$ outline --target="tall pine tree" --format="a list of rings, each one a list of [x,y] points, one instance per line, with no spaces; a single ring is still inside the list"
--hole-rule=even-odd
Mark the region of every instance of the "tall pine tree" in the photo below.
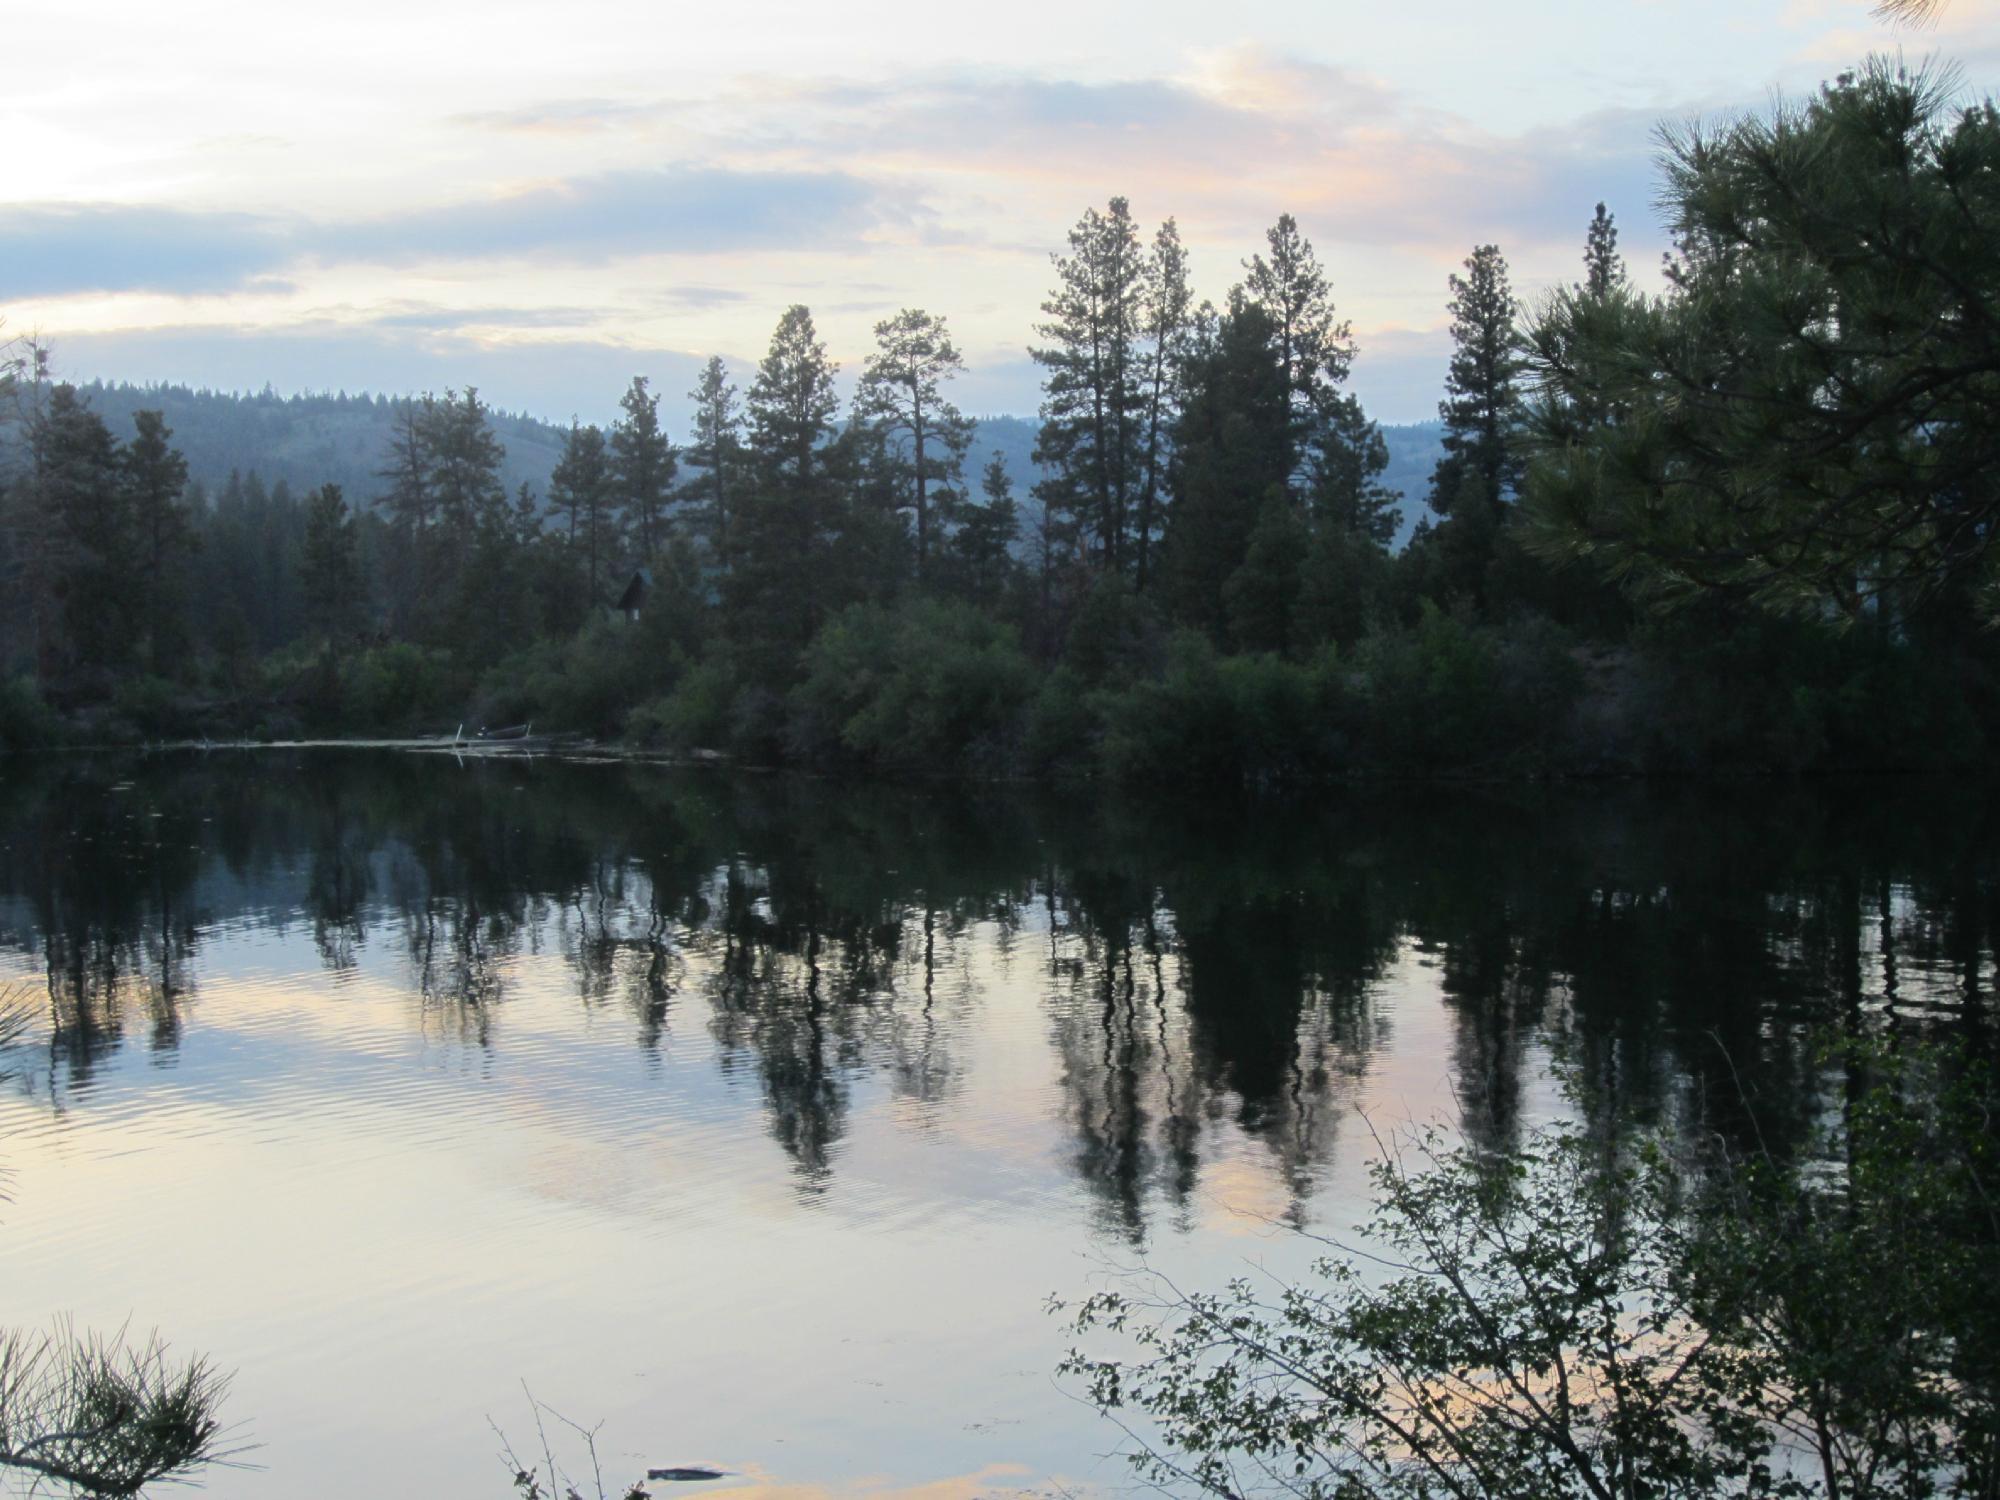
[[[1056,257],[1057,286],[1041,307],[1046,319],[1035,330],[1045,342],[1029,352],[1045,371],[1036,459],[1048,473],[1036,491],[1054,511],[1073,520],[1102,570],[1116,572],[1125,567],[1127,534],[1143,468],[1138,441],[1143,430],[1144,391],[1138,345],[1143,317],[1145,265],[1126,198],[1115,197],[1103,213],[1090,208],[1069,235],[1069,254]]]
[[[888,481],[914,519],[916,576],[920,587],[927,583],[939,520],[947,518],[963,490],[963,467],[974,426],[943,393],[942,385],[964,369],[963,358],[952,342],[944,319],[919,309],[906,309],[875,326],[876,349],[868,356],[858,384],[853,411],[855,423],[874,429],[874,449],[894,467]]]
[[[838,367],[829,359],[807,306],[794,305],[783,314],[749,393],[749,456],[753,474],[732,525],[732,566],[724,588],[734,636],[765,681],[784,681],[793,672],[799,654],[838,595],[831,548],[840,529],[843,494],[834,472],[830,445],[839,404],[833,381]]]
[[[141,410],[134,415],[135,434],[123,452],[123,467],[129,488],[141,568],[136,580],[146,662],[156,675],[175,673],[188,662],[184,563],[195,542],[183,498],[189,473],[185,457],[171,445],[171,433],[160,411]]]
[[[1521,360],[1506,263],[1496,245],[1482,245],[1465,261],[1465,276],[1450,276],[1453,353],[1447,373],[1447,397],[1440,405],[1445,453],[1434,469],[1429,500],[1432,510],[1445,519],[1428,541],[1439,549],[1446,590],[1488,604],[1488,575],[1508,504],[1516,495],[1523,473],[1522,406],[1516,382]]]
[[[1158,229],[1145,265],[1143,309],[1142,377],[1145,403],[1144,464],[1135,534],[1136,553],[1135,584],[1142,593],[1149,588],[1154,542],[1162,521],[1161,512],[1171,487],[1171,434],[1180,406],[1183,373],[1193,326],[1193,296],[1189,274],[1189,259],[1172,217]]]
[[[649,391],[647,378],[636,375],[620,403],[623,415],[610,432],[610,447],[627,531],[641,563],[656,561],[666,543],[665,513],[672,496],[677,462],[673,445],[661,427],[658,414],[658,397]]]
[[[579,564],[590,607],[604,601],[608,574],[618,555],[614,478],[604,431],[593,425],[585,426],[573,421],[550,479],[550,499],[567,524],[567,542]]]
[[[703,472],[684,487],[683,499],[707,506],[714,554],[718,567],[727,568],[730,549],[730,498],[742,461],[742,418],[738,405],[738,392],[721,357],[711,355],[689,396],[694,405],[693,440],[688,452],[689,462]]]
[[[1245,294],[1264,315],[1289,395],[1290,421],[1283,455],[1296,492],[1302,496],[1309,483],[1308,458],[1327,406],[1349,374],[1355,353],[1349,324],[1337,316],[1326,274],[1292,214],[1283,214],[1267,233],[1268,258],[1260,253],[1246,263]]]
[[[1587,230],[1585,254],[1585,279],[1577,290],[1586,296],[1602,299],[1626,284],[1627,276],[1624,260],[1617,250],[1617,231],[1614,218],[1599,201]]]

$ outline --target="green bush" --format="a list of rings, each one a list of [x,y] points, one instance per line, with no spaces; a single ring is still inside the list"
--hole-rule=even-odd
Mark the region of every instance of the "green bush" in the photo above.
[[[1775,771],[1940,769],[1981,765],[1986,753],[1986,735],[1978,708],[1979,694],[1991,690],[1978,661],[1961,654],[1956,640],[1901,640],[1868,626],[1839,630],[1822,622],[1754,615],[1733,619],[1712,608],[1650,622],[1639,636],[1639,714],[1647,729],[1645,756],[1648,769],[1675,771]]]
[[[24,675],[0,679],[0,753],[15,752],[49,747],[59,743],[62,737],[60,722],[54,712],[43,699],[32,679]]]
[[[671,691],[647,700],[627,718],[626,735],[640,745],[685,749],[718,749],[730,746],[732,711],[739,689],[736,673],[726,660],[712,659],[693,664],[683,673]]]
[[[1507,635],[1472,625],[1426,601],[1415,627],[1374,633],[1360,642],[1355,654],[1356,722],[1366,758],[1376,770],[1393,773],[1519,771],[1561,758],[1568,717],[1581,685],[1581,673],[1569,653],[1567,636],[1546,621],[1519,621]]]
[[[602,612],[573,637],[561,640],[545,639],[504,659],[484,674],[474,700],[473,717],[484,725],[532,722],[539,728],[609,736],[619,733],[634,705],[673,685],[683,667],[679,646]]]
[[[1164,664],[1164,633],[1151,598],[1139,595],[1121,574],[1102,575],[1091,585],[1069,625],[1062,658],[1086,686],[1119,685],[1157,674]]]
[[[937,769],[968,766],[989,770],[1004,768],[1021,736],[1022,718],[1031,695],[1033,672],[1012,630],[962,603],[922,599],[894,608],[859,604],[844,611],[823,627],[803,656],[804,677],[788,698],[790,748],[811,757],[845,756],[876,765]]]
[[[1073,669],[1061,665],[1045,677],[1027,710],[1022,754],[1026,768],[1036,776],[1071,777],[1092,774],[1096,768],[1098,746],[1104,734],[1098,694],[1093,696]]]
[[[1139,683],[1102,701],[1105,730],[1099,759],[1106,774],[1116,781],[1266,784],[1325,774],[1336,767],[1338,741],[1335,698],[1338,693],[1336,659],[1331,650],[1307,665],[1269,654],[1221,657],[1201,635],[1185,631],[1171,641],[1167,671],[1158,681]]]
[[[349,727],[367,732],[386,733],[440,732],[449,717],[455,724],[460,696],[448,654],[404,643],[374,647],[349,661],[342,679]]]
[[[200,735],[206,727],[205,716],[179,686],[161,677],[145,675],[128,678],[118,683],[113,693],[111,706],[114,719],[128,726],[136,737],[148,740],[179,739]]]

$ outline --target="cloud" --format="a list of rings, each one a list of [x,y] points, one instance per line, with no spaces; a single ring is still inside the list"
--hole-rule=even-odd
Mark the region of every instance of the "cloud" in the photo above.
[[[547,101],[511,109],[470,112],[450,117],[450,123],[469,128],[513,133],[563,135],[586,134],[612,130],[647,119],[653,112],[642,104],[604,98],[586,98]]]
[[[840,83],[743,86],[705,111],[735,121],[729,140],[713,147],[817,164],[829,171],[884,172],[926,185],[925,201],[897,221],[918,244],[1023,251],[1059,244],[1064,221],[1040,225],[1054,202],[1086,204],[1125,192],[1145,214],[1172,213],[1210,237],[1251,235],[1285,210],[1313,220],[1325,241],[1384,246],[1513,240],[1546,242],[1579,236],[1595,201],[1607,200],[1634,224],[1653,196],[1655,112],[1602,110],[1559,128],[1506,134],[1427,106],[1366,74],[1259,49],[1239,48],[1200,59],[1184,77],[1097,82],[964,70],[898,78],[893,87]],[[664,120],[675,106],[659,99],[645,109]]]
[[[849,244],[885,224],[909,220],[915,207],[858,176],[842,171],[735,170],[715,167],[679,167],[663,169],[614,171],[545,183],[482,199],[320,228],[310,234],[311,253],[330,260],[399,263],[504,257],[554,259],[583,264],[647,254],[705,254],[762,249],[809,250]]]
[[[137,291],[197,294],[237,289],[283,268],[291,256],[288,229],[281,221],[243,213],[216,213],[144,205],[19,203],[0,205],[0,296],[22,298],[84,292]]]
[[[605,317],[604,309],[555,306],[523,307],[476,307],[460,308],[416,302],[366,314],[366,321],[379,328],[455,332],[472,329],[527,329],[588,327]]]
[[[843,248],[888,225],[919,223],[927,212],[915,198],[839,170],[736,170],[713,167],[677,167],[583,175],[418,211],[334,221],[139,205],[0,203],[0,295],[12,299],[85,293],[152,292],[187,295],[246,290],[289,291],[277,275],[309,260],[323,265],[531,259],[587,264],[648,255]],[[684,306],[709,305],[736,297],[732,288],[688,287],[675,294]]]

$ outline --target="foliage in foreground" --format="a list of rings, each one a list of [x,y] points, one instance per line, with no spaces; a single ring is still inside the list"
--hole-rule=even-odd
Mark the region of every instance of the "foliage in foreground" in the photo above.
[[[1504,1161],[1426,1133],[1376,1166],[1370,1254],[1334,1244],[1308,1282],[1275,1287],[1240,1278],[1221,1291],[1186,1293],[1156,1277],[1093,1296],[1069,1312],[1080,1335],[1124,1334],[1137,1352],[1113,1358],[1075,1350],[1063,1364],[1100,1408],[1150,1424],[1133,1461],[1153,1481],[1228,1496],[1279,1490],[1312,1497],[1771,1496],[1992,1496],[2000,1482],[2000,1318],[1989,1297],[2000,1255],[1994,1203],[1990,1076],[1933,1054],[1898,1060],[1879,1053],[1846,1057],[1850,1080],[1875,1069],[1811,1160],[1676,1162],[1657,1138],[1624,1149],[1580,1126],[1550,1126]]]
[[[80,1334],[60,1324],[49,1332],[0,1332],[0,1466],[89,1496],[128,1497],[159,1481],[186,1478],[221,1457],[222,1428],[217,1414],[228,1382],[203,1359],[175,1360],[156,1336],[129,1346],[122,1338]]]
[[[0,1330],[0,1477],[19,1476],[35,1491],[52,1484],[91,1497],[130,1497],[154,1482],[188,1478],[203,1467],[226,1457],[218,1413],[229,1382],[202,1358],[176,1361],[156,1335],[136,1344],[74,1330],[60,1322],[47,1332]],[[20,1040],[31,1013],[20,992],[0,988],[0,1050]]]
[[[1653,599],[1679,600],[1720,590],[1817,617],[1832,609],[1849,618],[1980,592],[1989,619],[2000,605],[1994,473],[2000,434],[1992,419],[2000,332],[1990,304],[2000,212],[2000,118],[1991,100],[1964,105],[1951,72],[1876,57],[1796,108],[1666,132],[1664,204],[1677,242],[1663,299],[1625,287],[1556,294],[1530,332],[1539,396],[1532,419],[1540,459],[1527,486],[1534,541],[1555,557],[1591,557]]]

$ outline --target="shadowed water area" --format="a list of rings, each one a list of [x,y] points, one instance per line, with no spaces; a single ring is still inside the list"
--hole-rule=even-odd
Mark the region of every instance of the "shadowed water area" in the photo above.
[[[1968,1033],[1988,1047],[2000,910],[1994,799],[1984,790],[1918,783],[1477,793],[1348,791],[1288,805],[1153,804],[961,787],[918,790],[614,766],[318,749],[0,764],[0,979],[26,988],[40,1017],[0,1088],[0,1324],[152,1325],[238,1374],[229,1405],[262,1470],[212,1473],[215,1495],[505,1494],[488,1417],[533,1442],[519,1384],[602,1433],[608,1484],[656,1464],[715,1463],[735,1491],[950,1497],[1126,1484],[1112,1432],[1050,1378],[1067,1339],[1042,1307],[1145,1257],[1186,1283],[1301,1270],[1316,1248],[1289,1227],[1338,1232],[1362,1215],[1376,1131],[1445,1115],[1494,1145],[1562,1110],[1793,1140],[1841,1087],[1807,1044],[1814,1027]],[[1558,1057],[1578,1081],[1572,1100],[1549,1077]]]

